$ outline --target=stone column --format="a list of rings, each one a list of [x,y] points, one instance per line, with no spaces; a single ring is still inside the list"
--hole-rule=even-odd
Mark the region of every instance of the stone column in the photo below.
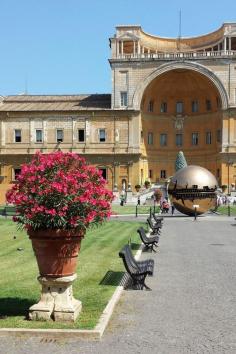
[[[72,284],[77,277],[75,273],[74,275],[70,276],[56,278],[39,276],[38,280],[42,286],[41,297],[40,301],[36,304],[30,307],[29,312],[29,318],[32,320],[48,320],[52,319],[56,321],[65,321],[74,322],[78,316],[81,310],[82,306],[81,302],[73,297]]]
[[[225,52],[227,48],[227,37],[225,37],[224,40],[224,48],[223,46]]]
[[[123,41],[121,41],[121,54],[123,57],[123,50],[124,48]]]
[[[119,53],[119,41],[116,40],[116,56],[118,59]]]
[[[46,149],[47,149],[47,129],[48,125],[47,122],[47,118],[43,118],[43,148]]]
[[[130,186],[130,190],[132,191],[131,185],[132,175],[132,171],[133,161],[128,161],[127,166],[128,164],[128,183]]]
[[[77,141],[76,131],[75,126],[76,128],[76,119],[75,117],[71,117],[71,139],[72,139],[71,143],[72,149],[73,149]]]
[[[141,50],[140,41],[138,41],[138,53],[140,56]]]
[[[0,125],[0,146],[3,147],[5,146],[6,137],[5,134],[5,120],[1,120]]]

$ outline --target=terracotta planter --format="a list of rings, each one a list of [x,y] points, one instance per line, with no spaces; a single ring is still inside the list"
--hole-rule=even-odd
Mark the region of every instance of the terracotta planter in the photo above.
[[[39,271],[41,276],[54,277],[62,277],[69,276],[74,274],[76,270],[78,254],[81,246],[81,241],[84,236],[84,232],[80,231],[58,230],[50,229],[46,230],[28,231],[28,234],[32,242],[32,246],[38,263]]]

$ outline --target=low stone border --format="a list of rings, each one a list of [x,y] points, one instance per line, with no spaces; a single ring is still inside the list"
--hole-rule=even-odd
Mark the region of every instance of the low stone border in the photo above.
[[[71,339],[87,339],[100,340],[108,324],[114,310],[115,306],[119,300],[122,293],[124,289],[124,286],[118,286],[112,296],[104,310],[97,324],[93,330],[56,329],[38,329],[16,328],[0,328],[0,336],[12,336],[12,335],[20,337],[22,336],[27,337],[39,337],[61,339],[61,338],[66,339],[66,338]],[[134,258],[138,260],[142,253],[144,245],[142,243]],[[125,273],[121,281],[121,285],[127,279]]]

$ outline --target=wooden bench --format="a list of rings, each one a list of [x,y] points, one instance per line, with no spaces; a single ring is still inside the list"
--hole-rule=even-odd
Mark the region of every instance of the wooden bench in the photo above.
[[[132,280],[134,289],[139,289],[143,290],[143,288],[147,289],[148,290],[152,290],[145,284],[145,280],[148,274],[149,276],[150,274],[150,270],[146,269],[148,268],[147,266],[142,269],[135,263],[131,262],[129,254],[125,245],[119,253],[119,257],[122,258],[125,268],[127,272],[130,276]]]
[[[164,219],[162,216],[156,216],[154,212],[153,211],[152,216],[156,223],[160,222],[162,226]]]
[[[124,246],[124,247],[131,263],[132,264],[135,266],[138,266],[141,271],[145,271],[146,270],[148,271],[148,275],[153,276],[154,266],[154,261],[153,259],[149,259],[141,261],[138,261],[134,258],[130,245],[128,245]]]
[[[158,222],[154,224],[149,216],[147,219],[147,222],[152,231],[153,234],[160,234],[162,226],[162,223],[160,222]]]
[[[154,246],[158,246],[159,238],[159,236],[157,235],[152,236],[148,237],[147,236],[143,227],[141,227],[136,231],[139,233],[141,240],[147,249],[152,249],[150,250],[156,252],[154,248]]]

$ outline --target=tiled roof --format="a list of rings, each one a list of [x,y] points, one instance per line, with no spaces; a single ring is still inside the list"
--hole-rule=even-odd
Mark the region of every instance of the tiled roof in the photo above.
[[[63,111],[70,111],[93,110],[107,110],[111,109],[111,94],[91,94],[89,95],[22,95],[6,96],[0,103],[0,111]]]

